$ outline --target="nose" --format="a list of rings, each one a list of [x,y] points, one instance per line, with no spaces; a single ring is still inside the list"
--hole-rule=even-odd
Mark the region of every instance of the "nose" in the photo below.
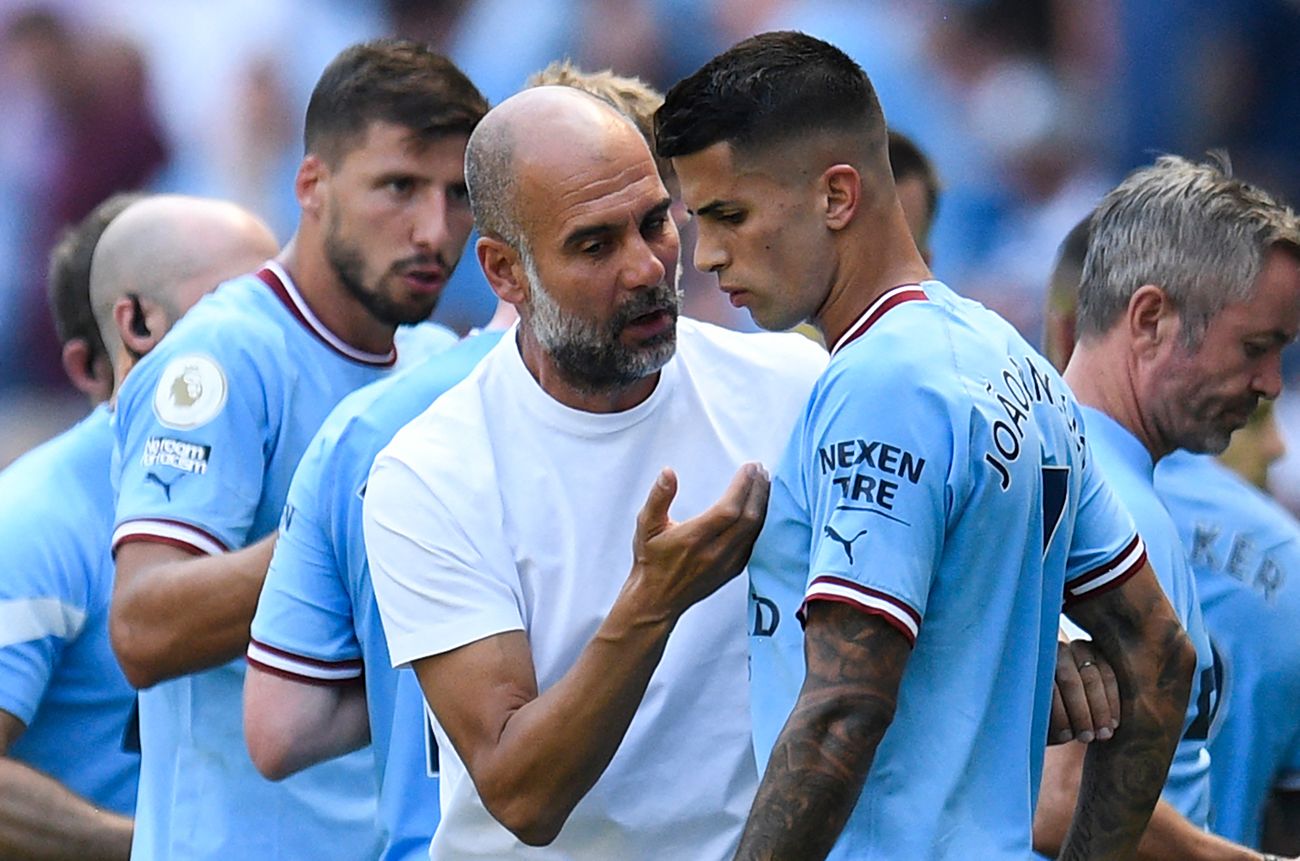
[[[708,228],[703,221],[697,221],[696,242],[694,253],[694,264],[696,269],[703,273],[718,272],[727,266],[728,260],[725,250],[714,236],[714,231]]]
[[[631,244],[630,254],[624,270],[624,276],[627,288],[634,289],[663,284],[667,273],[667,265],[660,255],[662,250],[638,234],[636,238]],[[677,247],[674,243],[673,248]]]
[[[428,193],[414,214],[410,238],[413,244],[425,250],[432,251],[438,250],[447,238],[450,232],[448,222],[448,207],[445,193],[440,190]]]
[[[1263,397],[1271,400],[1277,398],[1282,388],[1282,363],[1280,351],[1276,351],[1268,357],[1257,373],[1252,383],[1256,391]]]

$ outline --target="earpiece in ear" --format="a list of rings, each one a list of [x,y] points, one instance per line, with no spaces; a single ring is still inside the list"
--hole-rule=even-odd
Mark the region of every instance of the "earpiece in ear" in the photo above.
[[[132,303],[132,316],[130,322],[130,328],[133,335],[140,337],[149,337],[151,333],[145,318],[145,313],[139,298],[137,295],[131,294],[129,297]]]

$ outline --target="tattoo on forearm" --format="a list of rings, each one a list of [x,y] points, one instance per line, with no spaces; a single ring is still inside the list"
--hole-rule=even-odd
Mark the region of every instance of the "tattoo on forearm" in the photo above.
[[[1163,787],[1185,711],[1190,683],[1185,634],[1180,624],[1157,606],[1164,596],[1153,596],[1148,605],[1134,606],[1117,593],[1113,600],[1098,603],[1096,618],[1090,618],[1089,630],[1116,672],[1125,711],[1118,731],[1106,744],[1088,746],[1075,814],[1060,859],[1103,859],[1128,857],[1138,842]],[[1142,619],[1152,612],[1169,619],[1155,636],[1141,637]]]
[[[808,673],[796,705],[774,749],[751,813],[737,859],[823,859],[833,846],[858,799],[880,739],[893,718],[900,678],[911,648],[904,638],[884,621],[854,608],[823,603],[811,606],[805,644]]]

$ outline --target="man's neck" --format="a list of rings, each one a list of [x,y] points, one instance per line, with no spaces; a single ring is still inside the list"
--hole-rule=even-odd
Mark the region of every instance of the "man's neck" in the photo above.
[[[1076,347],[1063,376],[1079,403],[1105,414],[1132,434],[1150,454],[1153,462],[1157,462],[1171,451],[1161,441],[1141,405],[1136,383],[1137,377],[1128,351],[1120,344],[1113,344],[1104,338],[1081,343]]]
[[[296,290],[319,321],[337,337],[351,347],[373,354],[386,354],[392,349],[396,326],[376,319],[365,306],[346,289],[327,260],[322,249],[312,253],[294,236],[275,259],[293,279]]]
[[[881,218],[861,220],[856,228],[847,228],[837,239],[839,261],[831,287],[821,307],[817,309],[812,322],[821,333],[828,348],[838,343],[869,307],[888,291],[902,285],[919,283],[933,277],[913,242],[900,208],[896,213],[888,210]]]
[[[641,378],[627,385],[595,391],[573,382],[560,370],[549,353],[538,344],[524,324],[517,329],[517,345],[525,366],[544,392],[559,403],[572,409],[593,413],[616,413],[631,409],[646,400],[653,393],[661,373],[656,372]]]

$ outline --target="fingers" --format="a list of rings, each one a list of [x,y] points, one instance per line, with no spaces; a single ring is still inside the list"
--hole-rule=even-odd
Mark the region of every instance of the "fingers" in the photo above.
[[[1085,743],[1111,738],[1118,725],[1120,712],[1118,686],[1113,671],[1087,641],[1079,640],[1068,644],[1058,643],[1058,656],[1054,688],[1053,717],[1050,732],[1050,739],[1056,743],[1072,739]],[[1057,696],[1060,701],[1061,714],[1056,711]]]
[[[1092,741],[1095,736],[1085,686],[1069,646],[1058,642],[1058,653],[1054,689],[1054,703],[1059,698],[1063,712],[1063,723],[1052,723],[1053,739],[1058,743],[1071,740],[1078,740],[1086,743]]]
[[[751,486],[751,492],[745,507],[745,515],[751,519],[755,519],[761,524],[765,517],[770,497],[771,482],[770,477],[763,467],[758,466],[758,476]]]
[[[730,531],[748,529],[755,524],[760,528],[765,515],[770,486],[770,480],[765,469],[759,463],[746,463],[741,466],[724,492],[717,502],[696,519],[709,538],[719,537]]]
[[[1068,715],[1061,697],[1059,685],[1054,684],[1052,690],[1051,708],[1049,724],[1048,745],[1060,744],[1072,740],[1073,732],[1070,726]]]
[[[1111,667],[1087,640],[1071,641],[1070,650],[1082,681],[1093,728],[1099,741],[1109,739],[1118,726],[1120,710],[1118,684]]]
[[[659,474],[651,488],[646,500],[637,516],[635,541],[644,541],[667,529],[671,522],[668,515],[669,509],[678,489],[677,478],[673,470],[665,467]]]

